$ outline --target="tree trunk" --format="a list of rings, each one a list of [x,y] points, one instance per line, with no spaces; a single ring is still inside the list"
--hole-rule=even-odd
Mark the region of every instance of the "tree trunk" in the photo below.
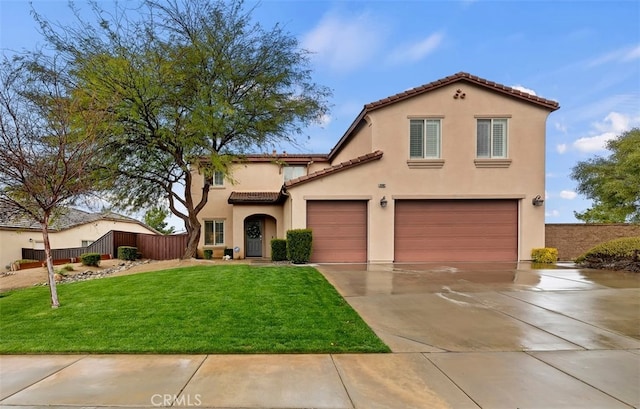
[[[51,308],[58,308],[60,304],[59,303],[57,291],[57,287],[55,279],[55,275],[53,265],[53,260],[51,252],[51,247],[48,232],[48,217],[45,218],[42,224],[42,229],[46,262],[48,274],[48,281],[50,290],[51,298]]]
[[[195,218],[190,218],[190,222],[188,228],[187,227],[188,240],[185,252],[182,258],[183,259],[197,258],[197,249],[199,242],[201,234],[201,224],[197,220],[197,218],[193,217]]]

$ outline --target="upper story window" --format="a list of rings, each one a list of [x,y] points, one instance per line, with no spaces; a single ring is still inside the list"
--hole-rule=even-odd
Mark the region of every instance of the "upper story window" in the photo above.
[[[213,177],[209,178],[208,181],[211,186],[218,187],[222,187],[224,184],[224,176],[223,172],[219,171],[215,171]]]
[[[410,142],[409,140],[410,159],[437,159],[441,157],[441,119],[410,119]]]
[[[284,182],[306,175],[306,166],[285,166],[283,167],[284,171],[283,170],[284,177]]]
[[[496,118],[492,119],[477,119],[477,158],[491,159],[494,158],[507,158],[508,122],[506,118]]]

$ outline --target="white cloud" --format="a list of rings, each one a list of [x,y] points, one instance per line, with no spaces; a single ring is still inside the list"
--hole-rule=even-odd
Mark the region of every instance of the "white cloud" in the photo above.
[[[556,151],[560,154],[561,154],[565,153],[567,149],[567,145],[565,144],[559,144],[557,145],[556,146]]]
[[[573,146],[579,151],[584,153],[588,153],[601,151],[606,149],[606,145],[607,141],[615,137],[617,135],[612,132],[606,132],[599,135],[594,136],[590,137],[584,137],[580,138],[573,143]]]
[[[567,126],[559,122],[555,122],[554,125],[555,129],[561,132],[566,134],[567,132]]]
[[[596,134],[592,136],[584,137],[577,139],[572,146],[581,152],[588,153],[606,150],[606,143],[622,133],[630,129],[632,125],[638,122],[638,118],[631,118],[627,115],[622,114],[615,112],[611,112],[605,117],[603,121],[593,124]]]
[[[521,85],[515,85],[510,87],[514,89],[529,94],[535,96],[537,95],[535,91],[531,89],[525,87]]]
[[[622,61],[626,62],[627,61],[631,61],[640,58],[640,45],[639,45],[629,51],[622,57]]]
[[[558,210],[554,209],[545,213],[545,216],[548,217],[558,217],[560,216],[560,212]]]
[[[332,121],[332,120],[331,116],[327,114],[324,114],[320,116],[317,121],[319,126],[322,128],[324,128],[328,126]]]
[[[335,12],[330,12],[323,17],[319,24],[304,36],[301,41],[302,47],[316,54],[315,58],[319,64],[325,65],[334,72],[349,72],[357,69],[366,63],[375,53],[381,43],[382,32],[379,21],[373,22],[370,16],[365,13],[355,16],[340,15]]]
[[[577,197],[577,193],[573,191],[566,190],[562,190],[560,193],[560,196],[562,199],[571,200],[575,199]]]
[[[441,45],[444,39],[444,34],[440,32],[432,34],[426,38],[415,43],[402,46],[393,51],[389,59],[390,62],[395,63],[415,62],[420,60],[432,53]]]
[[[640,58],[640,45],[636,45],[634,46],[629,46],[617,49],[602,55],[596,57],[587,62],[587,66],[593,67],[612,62],[628,62]]]

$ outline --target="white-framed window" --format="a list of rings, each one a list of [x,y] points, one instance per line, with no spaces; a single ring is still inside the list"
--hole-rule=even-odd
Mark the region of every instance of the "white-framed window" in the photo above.
[[[283,169],[284,178],[284,182],[306,175],[306,166],[284,166]]]
[[[211,186],[216,187],[220,187],[224,186],[224,173],[220,171],[215,171],[213,177],[209,178],[208,181]]]
[[[204,244],[209,246],[224,245],[225,243],[224,235],[225,227],[225,220],[208,220],[204,222]]]
[[[81,247],[87,247],[95,242],[95,240],[82,240],[81,243]]]
[[[441,119],[410,119],[409,142],[409,153],[410,159],[437,159],[441,157]]]
[[[507,158],[508,126],[508,120],[505,118],[488,118],[486,119],[477,119],[477,158]]]

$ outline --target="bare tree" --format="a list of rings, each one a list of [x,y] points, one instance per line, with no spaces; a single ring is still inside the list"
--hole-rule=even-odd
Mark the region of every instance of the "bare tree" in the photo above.
[[[96,159],[98,155],[94,141],[98,128],[91,126],[95,122],[73,106],[74,102],[70,95],[73,89],[64,74],[64,67],[57,67],[55,59],[35,54],[26,57],[9,59],[4,56],[0,68],[0,205],[10,218],[27,218],[41,225],[45,250],[52,307],[57,308],[59,304],[54,274],[49,235],[49,228],[52,221],[64,208],[96,188],[98,180]]]

